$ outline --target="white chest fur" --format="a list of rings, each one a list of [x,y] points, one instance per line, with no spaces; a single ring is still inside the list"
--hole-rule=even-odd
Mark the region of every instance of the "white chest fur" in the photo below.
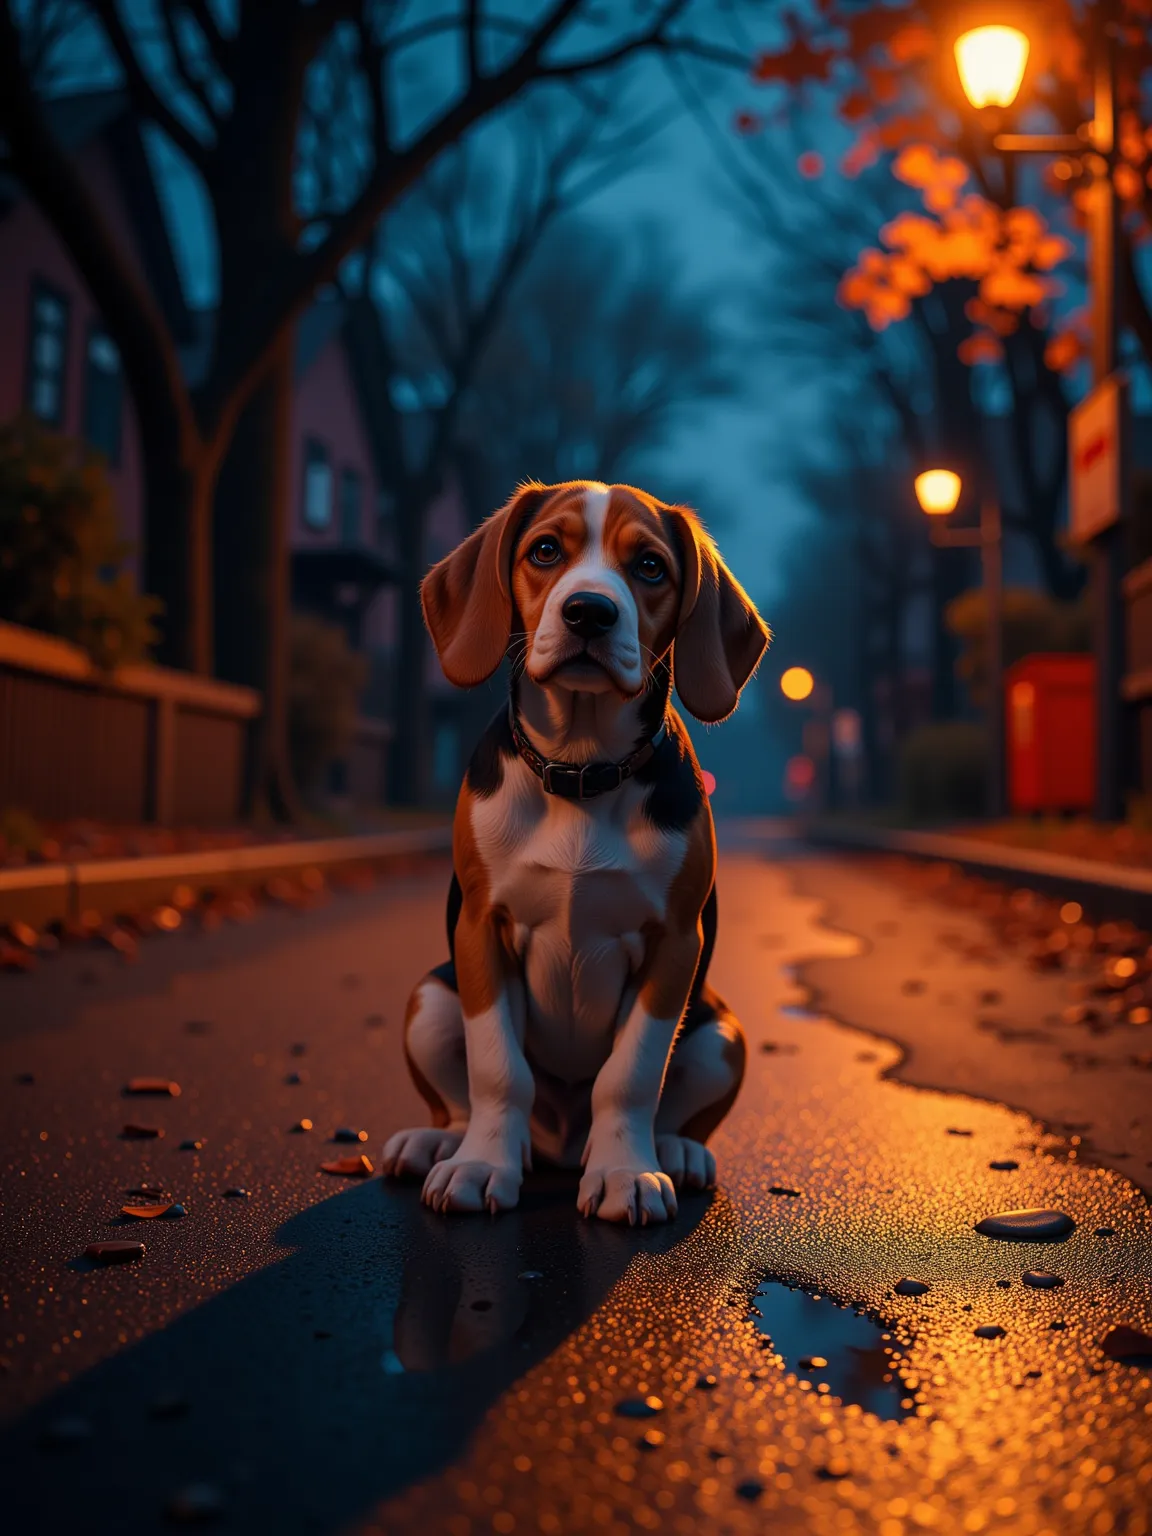
[[[485,867],[491,901],[511,915],[527,996],[526,1047],[541,1067],[564,1081],[575,1082],[594,1076],[610,1051],[614,1032],[634,993],[634,976],[644,956],[646,931],[664,922],[669,888],[685,857],[686,833],[659,831],[641,814],[646,788],[627,781],[618,791],[581,803],[546,795],[530,770],[518,760],[507,765],[503,783],[492,798],[472,802],[473,830],[479,855]]]

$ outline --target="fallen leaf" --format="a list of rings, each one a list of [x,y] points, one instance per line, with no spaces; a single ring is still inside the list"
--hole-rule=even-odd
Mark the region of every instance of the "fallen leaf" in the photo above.
[[[179,1097],[182,1091],[180,1085],[174,1081],[158,1077],[151,1077],[143,1076],[130,1079],[124,1091],[129,1094],[153,1094]]]
[[[359,1156],[339,1159],[321,1164],[319,1170],[331,1175],[347,1177],[367,1177],[374,1173],[374,1166],[369,1158],[365,1154]]]
[[[172,1202],[160,1204],[136,1205],[123,1206],[120,1213],[122,1216],[140,1220],[149,1220],[165,1216],[173,1209]]]

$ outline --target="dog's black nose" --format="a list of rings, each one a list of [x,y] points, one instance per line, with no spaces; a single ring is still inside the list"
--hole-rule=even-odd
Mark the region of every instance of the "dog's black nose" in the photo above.
[[[609,631],[615,624],[619,616],[617,605],[607,596],[591,592],[577,592],[570,595],[563,604],[562,615],[568,628],[585,639],[592,639]]]

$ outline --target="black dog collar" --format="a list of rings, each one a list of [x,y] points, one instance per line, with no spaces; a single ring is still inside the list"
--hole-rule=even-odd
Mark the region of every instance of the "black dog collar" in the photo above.
[[[534,748],[517,719],[514,704],[509,701],[509,721],[512,737],[519,755],[540,780],[546,793],[573,800],[586,800],[616,789],[652,758],[665,733],[666,722],[662,720],[659,729],[652,737],[620,762],[594,762],[582,765],[544,759]]]

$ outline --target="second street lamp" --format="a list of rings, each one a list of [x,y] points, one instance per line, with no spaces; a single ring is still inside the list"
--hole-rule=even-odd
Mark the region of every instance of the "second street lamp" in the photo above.
[[[962,487],[961,478],[953,471],[935,468],[917,475],[914,488],[921,508],[932,520],[929,533],[934,546],[946,548],[979,548],[981,552],[987,629],[987,725],[988,751],[986,809],[991,818],[1000,818],[1005,812],[1004,736],[1002,536],[1000,510],[994,498],[987,495],[982,499],[979,528],[956,529],[942,528],[936,520],[950,514],[958,503]]]

